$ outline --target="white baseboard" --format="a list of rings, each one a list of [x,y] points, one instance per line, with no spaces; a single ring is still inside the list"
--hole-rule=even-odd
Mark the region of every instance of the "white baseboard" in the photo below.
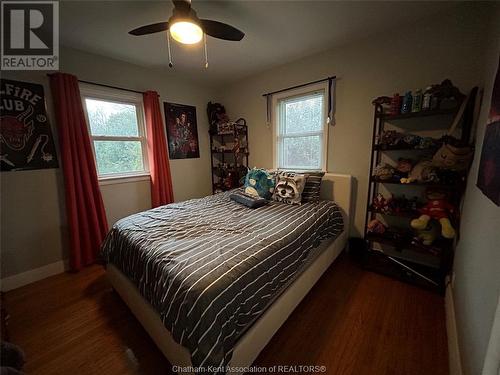
[[[0,287],[1,291],[5,292],[43,279],[51,276],[65,272],[68,268],[67,261],[62,260],[57,262],[46,265],[39,268],[34,269],[14,275],[3,278],[0,281]]]
[[[454,305],[453,289],[452,288],[451,283],[449,283],[446,289],[445,300],[446,326],[448,342],[449,366],[449,371],[450,375],[461,375],[463,374],[462,370],[460,352],[458,341],[457,329],[455,312]]]

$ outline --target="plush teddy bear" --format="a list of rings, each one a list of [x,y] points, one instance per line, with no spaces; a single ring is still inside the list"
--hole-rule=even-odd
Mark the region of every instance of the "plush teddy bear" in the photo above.
[[[455,230],[450,221],[449,217],[454,211],[453,205],[448,202],[446,192],[435,189],[428,189],[426,192],[426,196],[428,200],[425,206],[419,210],[421,214],[419,218],[412,220],[410,224],[412,228],[419,230],[423,230],[427,227],[430,220],[433,219],[437,220],[441,225],[441,232],[442,236],[448,239],[451,239],[455,237]]]

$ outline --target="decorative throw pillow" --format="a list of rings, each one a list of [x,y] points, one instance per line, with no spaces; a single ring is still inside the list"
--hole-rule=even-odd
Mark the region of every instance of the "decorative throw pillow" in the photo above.
[[[280,171],[277,176],[276,186],[274,190],[273,199],[274,200],[282,203],[300,205],[302,200],[302,193],[304,189],[306,177],[304,174],[300,174],[293,172]]]
[[[246,176],[245,181],[245,193],[250,195],[267,199],[271,198],[275,187],[275,181],[274,177],[270,175],[267,171],[263,169],[254,168],[249,170]]]
[[[322,179],[325,173],[326,172],[307,172],[306,182],[305,185],[304,190],[302,194],[302,202],[318,202],[320,198],[320,191]]]

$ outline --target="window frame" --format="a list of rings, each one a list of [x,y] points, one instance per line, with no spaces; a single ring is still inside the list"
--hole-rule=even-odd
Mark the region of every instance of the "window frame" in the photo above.
[[[143,96],[139,93],[130,92],[122,90],[109,88],[85,83],[80,83],[80,92],[87,128],[94,157],[94,161],[96,170],[100,184],[106,184],[113,183],[113,180],[122,180],[126,179],[133,181],[150,179],[150,171],[148,158],[147,141],[147,136],[145,124],[145,116],[144,111]],[[86,105],[86,99],[98,100],[120,104],[134,105],[136,109],[137,122],[138,132],[138,136],[112,136],[92,135],[91,128]],[[143,167],[141,171],[115,173],[100,174],[98,169],[96,151],[95,153],[94,141],[139,141],[141,144]]]
[[[328,140],[328,126],[327,121],[328,113],[328,100],[327,93],[328,87],[327,82],[322,82],[305,86],[300,88],[288,90],[284,92],[273,95],[272,102],[272,107],[274,111],[272,118],[272,135],[273,157],[273,168],[278,169],[287,170],[320,171],[327,172]],[[292,135],[282,136],[280,120],[282,116],[281,109],[281,104],[283,101],[312,95],[321,94],[323,98],[322,130],[296,134]],[[285,138],[293,138],[309,136],[313,136],[318,134],[321,139],[321,145],[322,149],[320,153],[321,158],[320,163],[320,168],[314,168],[310,169],[287,167],[280,165],[280,146]]]

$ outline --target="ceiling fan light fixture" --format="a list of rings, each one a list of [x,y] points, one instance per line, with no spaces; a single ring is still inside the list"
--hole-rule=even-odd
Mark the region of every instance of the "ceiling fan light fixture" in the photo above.
[[[171,24],[169,30],[171,35],[173,39],[181,43],[186,44],[195,44],[201,41],[203,36],[203,31],[199,25],[189,20],[180,20]]]

